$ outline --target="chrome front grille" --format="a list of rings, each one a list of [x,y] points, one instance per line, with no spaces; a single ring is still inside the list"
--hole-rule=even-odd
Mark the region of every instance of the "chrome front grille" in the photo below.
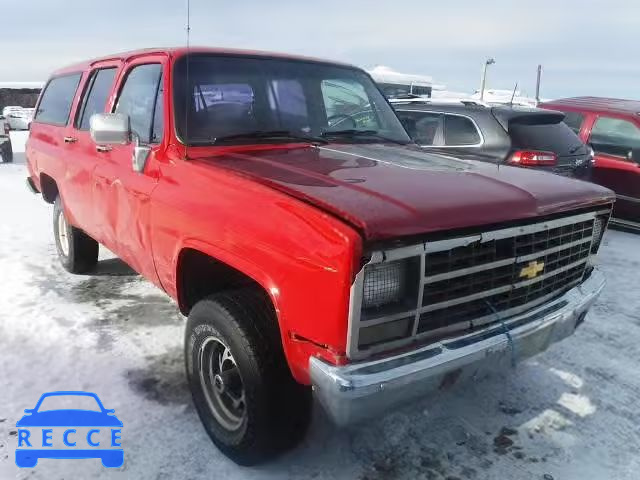
[[[597,211],[520,226],[494,230],[468,236],[422,243],[417,245],[373,253],[370,263],[361,271],[353,285],[349,329],[348,356],[358,358],[424,338],[439,337],[473,331],[478,327],[499,321],[537,306],[561,294],[582,281],[592,249],[595,219],[599,216],[609,216],[609,211]],[[401,268],[404,273],[401,280],[395,280],[395,284],[407,285],[402,296],[383,306],[370,300],[389,293],[385,286],[394,281],[387,274]],[[380,275],[381,267],[386,265],[385,275]],[[374,274],[365,280],[368,270]],[[378,278],[384,285],[376,285]],[[377,336],[384,339],[377,343]]]

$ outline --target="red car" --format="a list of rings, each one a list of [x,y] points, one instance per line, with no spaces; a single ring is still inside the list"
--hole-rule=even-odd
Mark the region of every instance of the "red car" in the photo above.
[[[640,101],[592,97],[577,97],[542,103],[539,107],[562,111],[566,114],[565,123],[575,131],[585,143],[590,144],[594,151],[595,163],[591,178],[594,182],[612,189],[616,192],[617,200],[613,214],[613,221],[640,230]]]
[[[26,150],[30,187],[53,205],[53,232],[60,262],[71,273],[89,272],[97,263],[99,243],[108,248],[173,298],[187,317],[184,345],[187,375],[195,406],[207,432],[222,451],[241,464],[256,463],[298,442],[310,419],[312,389],[332,419],[341,424],[376,415],[401,403],[534,355],[573,333],[605,285],[594,263],[614,200],[613,192],[600,186],[545,173],[427,153],[413,144],[390,106],[367,72],[353,66],[314,59],[256,52],[208,49],[158,49],[121,54],[85,62],[55,72],[41,93]]]

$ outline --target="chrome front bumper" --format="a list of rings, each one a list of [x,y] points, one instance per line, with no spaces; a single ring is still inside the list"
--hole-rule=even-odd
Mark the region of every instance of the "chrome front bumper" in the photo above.
[[[544,351],[551,345],[567,337],[573,333],[606,284],[603,275],[595,269],[586,281],[554,300],[522,314],[506,319],[500,323],[474,333],[440,342],[387,358],[350,364],[345,366],[333,366],[315,357],[310,359],[310,373],[315,394],[334,422],[340,425],[356,422],[388,410],[392,407],[446,388],[459,381],[497,370],[503,370],[522,360]]]

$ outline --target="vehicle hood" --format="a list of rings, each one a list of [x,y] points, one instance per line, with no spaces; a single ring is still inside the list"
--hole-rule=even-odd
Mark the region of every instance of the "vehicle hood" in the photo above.
[[[383,144],[331,144],[318,146],[268,148],[241,152],[236,151],[199,159],[263,183],[332,213],[359,229],[365,238],[370,241],[530,218],[614,201],[614,192],[600,186],[547,173],[429,153],[417,147]]]
[[[122,423],[116,416],[94,411],[68,409],[70,410],[54,410],[39,412],[25,415],[16,423],[16,427],[47,426],[55,427],[60,426],[109,426],[107,427],[117,426],[121,427]]]

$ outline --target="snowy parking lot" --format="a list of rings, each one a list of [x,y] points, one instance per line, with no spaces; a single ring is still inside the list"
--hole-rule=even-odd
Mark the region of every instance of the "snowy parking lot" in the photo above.
[[[302,446],[266,465],[250,468],[237,467],[213,446],[201,425],[191,401],[184,375],[182,347],[184,321],[172,300],[104,250],[96,273],[76,277],[64,271],[57,261],[52,232],[52,207],[25,187],[24,143],[28,132],[12,132],[16,163],[0,165],[0,448],[0,478],[60,479],[64,478],[193,479],[402,479],[639,479],[640,470],[640,235],[609,230],[599,260],[608,280],[607,288],[582,327],[570,338],[504,375],[455,386],[431,399],[345,431],[333,428],[318,407],[308,436]],[[106,469],[95,459],[77,461],[41,460],[34,469],[18,469],[14,463],[16,423],[25,408],[32,408],[42,393],[57,390],[83,390],[96,392],[108,408],[113,408],[123,423],[122,437],[126,463],[119,469]]]

